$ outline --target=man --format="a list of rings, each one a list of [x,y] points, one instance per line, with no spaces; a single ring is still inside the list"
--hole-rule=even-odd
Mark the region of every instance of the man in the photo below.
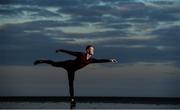
[[[101,63],[112,62],[116,63],[117,61],[114,59],[96,59],[92,57],[94,54],[94,47],[92,45],[88,45],[86,48],[86,52],[85,53],[81,52],[74,52],[62,49],[56,50],[56,53],[61,52],[63,52],[71,55],[76,57],[76,59],[74,60],[70,60],[58,62],[55,62],[51,60],[36,60],[34,63],[35,65],[43,63],[49,64],[55,67],[61,67],[65,69],[66,71],[67,69],[68,76],[69,86],[69,90],[71,103],[75,103],[74,96],[74,81],[75,71],[76,71],[82,68],[91,63]]]

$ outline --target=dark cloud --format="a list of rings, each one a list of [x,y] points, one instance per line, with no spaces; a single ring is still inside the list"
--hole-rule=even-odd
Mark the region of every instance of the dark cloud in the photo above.
[[[115,24],[107,24],[106,27],[118,29],[124,29],[130,27],[132,26],[129,24],[118,23],[120,24],[116,23],[118,24],[113,23]]]
[[[70,14],[74,16],[84,16],[88,17],[95,16],[102,16],[103,13],[96,10],[92,8],[88,8],[85,6],[80,6],[82,7],[77,6],[75,7],[67,7],[62,9],[61,8],[59,12]]]
[[[7,5],[12,4],[26,5],[30,5],[45,6],[69,6],[78,5],[79,1],[80,0],[50,0],[52,1],[46,0],[2,0],[1,2],[0,0],[0,4],[6,5],[5,4]]]
[[[0,15],[5,16],[3,15],[8,16],[18,17],[16,16],[22,17],[24,16],[27,17],[25,16],[34,17],[40,16],[39,17],[41,16],[43,17],[56,16],[61,16],[61,15],[47,10],[47,9],[44,8],[44,9],[36,7],[31,7],[23,6],[23,5],[19,7],[13,7],[9,6],[5,7],[7,9],[0,8],[0,13],[1,11]],[[26,15],[27,14],[29,15]]]
[[[160,38],[156,41],[159,43],[171,46],[177,47],[177,49],[180,45],[178,42],[179,40],[180,42],[180,38],[177,36],[180,36],[180,32],[179,29],[180,31],[180,26],[174,26],[172,27],[164,28],[156,30],[153,32],[152,33],[152,34],[160,36],[158,37]]]
[[[7,16],[11,15],[15,15],[19,13],[16,12],[11,10],[4,9],[0,9],[0,15],[9,15]]]
[[[103,19],[101,17],[95,16],[83,17],[84,16],[79,16],[77,17],[76,17],[70,20],[70,21],[77,22],[83,22],[90,23],[101,22]]]
[[[0,3],[1,4],[11,4],[17,1],[13,0],[15,1],[11,0],[1,0]]]

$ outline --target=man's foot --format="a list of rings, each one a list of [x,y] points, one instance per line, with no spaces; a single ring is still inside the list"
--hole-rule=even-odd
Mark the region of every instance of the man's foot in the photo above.
[[[36,65],[44,62],[42,61],[44,60],[36,60],[34,63],[34,65]]]
[[[71,98],[70,101],[72,105],[75,105],[76,103],[74,98]]]
[[[70,105],[71,109],[74,109],[76,107],[76,103],[74,98],[70,98]]]

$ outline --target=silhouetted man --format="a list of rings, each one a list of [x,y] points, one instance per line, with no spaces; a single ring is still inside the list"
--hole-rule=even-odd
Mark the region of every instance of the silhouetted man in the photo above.
[[[76,71],[82,68],[91,63],[99,63],[114,62],[114,63],[117,62],[115,59],[96,59],[92,57],[94,53],[94,47],[92,45],[88,45],[86,48],[86,52],[85,53],[81,52],[75,52],[62,49],[56,50],[56,53],[61,52],[63,52],[71,55],[76,57],[76,59],[74,60],[69,60],[65,61],[55,62],[51,60],[37,60],[33,63],[36,65],[42,63],[44,63],[49,64],[55,67],[61,67],[65,69],[66,71],[67,69],[68,76],[69,86],[69,90],[71,103],[75,103],[74,96],[74,81],[75,71]]]

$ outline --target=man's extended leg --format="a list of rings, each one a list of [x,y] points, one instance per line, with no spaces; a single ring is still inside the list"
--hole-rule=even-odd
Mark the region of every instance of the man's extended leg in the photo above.
[[[51,60],[37,60],[34,62],[34,66],[35,65],[39,64],[44,63],[52,65],[55,65],[55,62]]]
[[[34,65],[40,64],[44,63],[49,64],[55,67],[65,67],[65,62],[55,62],[51,60],[36,60],[34,63]]]

